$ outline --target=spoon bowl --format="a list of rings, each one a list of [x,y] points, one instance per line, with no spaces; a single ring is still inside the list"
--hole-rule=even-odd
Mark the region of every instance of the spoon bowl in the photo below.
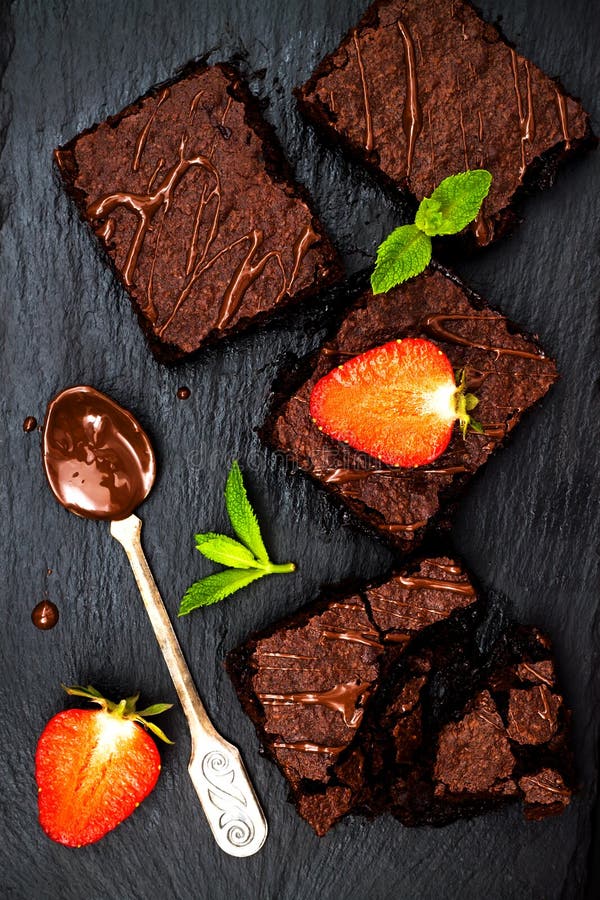
[[[86,518],[106,520],[126,519],[146,498],[153,486],[156,475],[156,463],[153,448],[147,435],[134,416],[110,398],[89,386],[76,386],[61,392],[50,402],[45,419],[43,441],[43,460],[47,479],[57,500],[73,513]]]

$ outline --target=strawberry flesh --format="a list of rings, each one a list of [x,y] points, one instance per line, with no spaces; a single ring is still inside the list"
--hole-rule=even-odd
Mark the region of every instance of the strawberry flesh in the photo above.
[[[449,444],[456,419],[456,382],[452,366],[446,355],[431,340],[408,338],[387,343],[354,357],[319,380],[313,389],[310,401],[310,413],[317,426],[328,435],[393,466],[412,467],[430,463],[441,455]]]
[[[97,841],[127,817],[155,786],[160,770],[160,757],[154,741],[140,726],[130,720],[116,718],[103,710],[83,710],[73,709],[59,713],[49,721],[38,742],[35,761],[40,823],[50,838],[68,846],[77,847]]]

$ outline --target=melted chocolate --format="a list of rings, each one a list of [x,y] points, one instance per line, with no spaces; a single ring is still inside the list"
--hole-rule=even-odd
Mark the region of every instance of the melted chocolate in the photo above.
[[[510,348],[494,346],[471,340],[448,330],[440,323],[451,321],[482,320],[496,320],[495,316],[482,314],[467,315],[449,314],[428,316],[423,324],[424,329],[433,336],[446,341],[483,350],[489,352],[495,353],[499,356],[504,355],[511,355],[523,358],[538,360],[544,358],[543,353],[533,353],[528,351]]]
[[[528,61],[524,59],[524,64],[526,72],[526,80],[527,86],[526,91],[527,113],[523,112],[523,102],[519,83],[518,62],[517,55],[514,49],[510,48],[512,72],[516,99],[519,124],[521,136],[521,159],[520,176],[522,177],[526,169],[525,142],[531,143],[535,135],[535,122],[531,83],[531,75]]]
[[[346,725],[353,728],[358,727],[363,715],[363,709],[358,705],[359,701],[369,688],[369,684],[350,682],[336,685],[330,690],[314,692],[298,692],[277,694],[273,693],[257,693],[258,699],[265,705],[289,705],[293,704],[308,705],[319,705],[340,713]]]
[[[493,222],[484,215],[483,207],[481,207],[472,227],[477,240],[480,245],[484,246],[488,244],[493,240],[494,232]]]
[[[331,755],[339,755],[345,748],[345,746],[328,746],[305,741],[286,742],[284,741],[275,741],[272,746],[278,749],[283,749],[303,752],[316,753]]]
[[[540,669],[541,667],[534,668],[526,662],[522,662],[518,668],[518,675],[522,677],[523,674],[533,677],[533,680],[539,680],[551,687],[553,684],[553,680],[545,676],[545,675]]]
[[[384,531],[392,533],[407,533],[409,534],[418,530],[426,526],[428,520],[423,520],[410,523],[384,523],[381,527]]]
[[[323,630],[322,635],[322,639],[329,640],[334,640],[347,641],[362,644],[376,648],[380,648],[381,644],[377,637],[377,632],[372,632],[349,630],[339,630],[331,628]]]
[[[372,118],[370,108],[369,98],[365,72],[362,56],[356,30],[353,32],[353,39],[356,51],[357,61],[358,64],[363,95],[365,114],[365,126],[366,130],[365,141],[365,151],[370,152],[373,148],[374,143],[373,139]]]
[[[161,105],[170,95],[170,91],[167,87],[161,94],[158,101],[147,122],[140,132],[136,141],[134,158],[132,165],[132,171],[136,173],[139,169],[141,159],[149,132],[155,117]]]
[[[129,249],[123,270],[123,278],[126,285],[131,286],[139,255],[146,237],[159,210],[168,208],[174,192],[179,184],[191,168],[200,167],[218,180],[218,174],[207,157],[200,155],[189,159],[185,157],[185,142],[182,137],[179,149],[179,160],[167,170],[158,188],[151,193],[139,194],[118,191],[104,196],[88,206],[88,214],[93,219],[103,220],[119,207],[123,207],[136,215],[138,222]],[[153,311],[149,306],[148,315]]]
[[[314,475],[323,479],[324,483],[341,485],[364,480],[372,476],[391,477],[409,477],[415,470],[410,470],[398,468],[382,469],[354,469],[339,467],[330,469],[313,469]],[[465,466],[458,465],[448,467],[432,468],[418,467],[418,470],[426,474],[451,475],[468,471]],[[413,523],[405,528],[420,527],[417,523]]]
[[[134,417],[108,397],[88,386],[77,386],[61,392],[49,403],[44,427],[43,458],[46,475],[55,497],[64,507],[81,516],[93,519],[125,519],[143,502],[152,487],[156,472],[155,458],[149,439]]]
[[[37,426],[37,421],[35,417],[31,416],[27,416],[24,420],[23,425],[23,431],[27,433],[33,432]]]
[[[191,396],[191,392],[188,386],[181,386],[177,391],[177,398],[180,400],[187,400]]]
[[[57,624],[59,617],[59,612],[57,606],[49,600],[45,599],[37,604],[32,611],[31,615],[31,619],[36,628],[43,630],[48,630],[53,628]]]
[[[418,87],[416,71],[415,49],[413,39],[407,26],[402,20],[398,20],[397,25],[401,35],[404,47],[405,61],[406,93],[403,114],[403,129],[408,143],[406,176],[410,177],[416,141],[422,129],[422,112],[418,95]]]
[[[470,169],[467,146],[465,129],[464,122],[464,117],[462,104],[460,104],[460,109],[459,116],[461,133],[463,149],[465,171]]]
[[[306,252],[320,238],[311,224],[305,227],[294,242],[291,274],[286,273],[281,253],[276,249],[259,255],[264,238],[263,230],[255,227],[209,257],[209,251],[219,233],[222,194],[221,175],[213,163],[214,144],[206,155],[187,156],[186,149],[188,137],[184,131],[179,140],[178,159],[164,173],[159,183],[153,187],[165,162],[162,158],[154,170],[144,193],[117,191],[103,196],[88,205],[87,212],[90,218],[99,222],[96,232],[107,244],[114,234],[115,224],[110,215],[120,207],[136,215],[137,222],[122,271],[124,281],[128,288],[132,285],[137,264],[148,234],[155,230],[154,252],[143,311],[154,326],[157,335],[162,338],[181,306],[189,297],[199,278],[224,256],[245,243],[247,247],[225,291],[216,318],[216,329],[223,330],[236,314],[249,287],[257,280],[272,259],[278,267],[282,278],[280,293],[274,302],[278,303],[291,288]],[[180,184],[194,168],[205,172],[207,180],[202,187],[195,213],[192,234],[186,257],[185,281],[170,313],[162,323],[157,323],[157,314],[152,295],[154,272],[165,215]],[[159,108],[171,96],[168,87],[161,94],[151,114],[137,137],[131,171],[138,172],[149,133]],[[212,203],[212,214],[209,219],[202,249],[198,246],[205,211]],[[190,123],[203,93],[199,91],[190,102],[189,117]],[[233,99],[229,96],[225,109],[216,127],[223,133],[225,120]],[[156,221],[159,212],[163,217]]]
[[[568,150],[571,148],[571,142],[568,124],[568,116],[566,103],[564,95],[555,87],[555,94],[558,111],[563,137],[565,144],[565,149]]]
[[[296,660],[303,660],[312,661],[316,658],[309,656],[301,655],[279,652],[270,652],[262,651],[258,648],[257,653],[258,656],[263,656],[277,658]]]
[[[399,576],[397,579],[402,586],[409,589],[416,589],[427,588],[437,590],[445,590],[462,594],[469,596],[475,596],[475,590],[469,581],[461,582],[454,582],[435,579],[428,577],[406,576]]]

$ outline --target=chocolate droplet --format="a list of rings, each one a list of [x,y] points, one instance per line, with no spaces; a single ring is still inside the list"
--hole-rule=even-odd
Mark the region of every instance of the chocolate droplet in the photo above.
[[[37,425],[37,421],[35,417],[31,416],[27,416],[24,420],[23,425],[23,431],[28,433],[32,432],[36,429]]]
[[[31,614],[32,621],[36,628],[43,630],[48,630],[54,627],[57,623],[59,618],[59,614],[57,606],[49,600],[44,599],[35,606]]]
[[[178,389],[177,394],[177,398],[180,400],[185,400],[189,398],[191,394],[189,387],[183,386]]]

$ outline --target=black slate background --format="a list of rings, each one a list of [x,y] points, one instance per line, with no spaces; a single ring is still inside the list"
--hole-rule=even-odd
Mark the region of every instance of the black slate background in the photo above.
[[[257,741],[221,666],[225,652],[254,630],[299,607],[326,581],[381,574],[393,559],[386,547],[362,534],[314,487],[261,447],[253,429],[261,423],[271,383],[287,352],[304,353],[320,341],[328,317],[315,309],[289,316],[284,323],[228,344],[174,370],[161,367],[150,356],[130,307],[58,184],[50,160],[53,147],[119,109],[192,58],[214,49],[213,59],[240,54],[254,90],[269,103],[266,112],[353,272],[369,264],[377,244],[403,217],[367,177],[322,146],[298,115],[290,92],[357,19],[366,0],[230,0],[210,4],[205,0],[1,0],[0,5],[0,108],[1,487],[1,791],[0,894],[17,900],[125,900],[150,897],[271,900],[421,898],[578,898],[600,894],[598,787],[599,677],[598,467],[600,463],[598,329],[600,154],[569,164],[554,189],[527,202],[525,223],[511,238],[456,267],[472,286],[542,340],[564,377],[474,483],[458,514],[453,541],[481,582],[509,597],[517,618],[538,623],[554,637],[567,696],[574,709],[581,794],[563,817],[527,825],[516,808],[438,830],[406,830],[391,819],[346,821],[320,841],[287,803],[285,784],[273,766],[258,755]],[[146,552],[172,615],[187,584],[212,569],[193,549],[193,532],[226,527],[221,494],[226,470],[236,456],[243,466],[275,560],[296,559],[298,574],[261,581],[237,597],[174,623],[200,690],[218,727],[241,747],[270,822],[269,841],[257,856],[241,861],[222,854],[212,840],[186,771],[189,746],[183,717],[177,708],[163,718],[177,744],[165,750],[163,773],[154,793],[127,822],[96,845],[73,852],[47,840],[37,824],[32,754],[46,719],[65,705],[59,682],[88,681],[116,694],[141,690],[145,699],[176,700],[122,551],[102,525],[76,519],[55,504],[43,480],[37,433],[23,434],[21,421],[30,413],[42,419],[47,400],[62,387],[79,382],[92,383],[135,411],[153,439],[161,468],[157,485],[142,509]],[[600,30],[597,4],[581,0],[479,0],[487,18],[497,19],[518,48],[582,99],[600,133]],[[30,611],[45,592],[60,607],[60,623],[45,634],[31,626]],[[182,383],[193,391],[186,403],[175,398]]]

